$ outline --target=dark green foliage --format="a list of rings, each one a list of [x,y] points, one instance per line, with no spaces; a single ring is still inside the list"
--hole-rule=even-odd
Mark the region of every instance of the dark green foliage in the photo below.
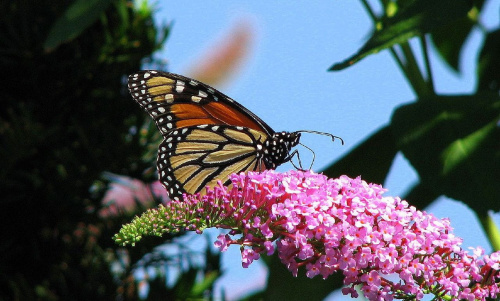
[[[443,195],[465,202],[481,216],[485,216],[488,210],[500,211],[500,205],[498,201],[500,196],[500,186],[497,182],[500,178],[500,131],[498,127],[498,123],[500,116],[500,97],[495,93],[480,93],[472,96],[437,96],[414,103],[404,105],[396,109],[392,119],[391,126],[399,148],[419,174],[421,183],[436,194]]]
[[[473,9],[470,10],[468,15],[451,22],[440,28],[435,29],[432,33],[432,40],[436,47],[442,58],[454,71],[459,72],[460,70],[459,65],[459,61],[462,48],[467,38],[477,22],[478,13],[479,13],[484,3],[484,0],[473,1]]]
[[[119,282],[114,281],[108,265],[116,247],[110,238],[120,223],[101,224],[97,217],[101,193],[90,189],[104,171],[139,176],[148,164],[141,161],[143,150],[136,135],[129,134],[130,127],[142,125],[144,116],[124,89],[124,76],[139,69],[143,58],[148,57],[163,44],[168,28],[155,28],[151,13],[137,11],[129,1],[119,0],[111,1],[86,24],[71,36],[57,38],[58,32],[52,29],[73,3],[66,1],[20,1],[1,1],[0,8],[0,97],[2,104],[0,115],[0,225],[2,239],[0,245],[0,300],[27,300],[37,298],[43,300],[110,300],[116,296]],[[136,260],[145,250],[141,249],[130,255]],[[61,41],[44,48],[47,39]]]
[[[389,127],[384,127],[379,130],[357,146],[354,150],[323,171],[326,174],[330,177],[335,178],[343,175],[347,175],[353,178],[362,175],[363,180],[375,183],[382,183],[385,179],[388,173],[398,149],[397,149],[393,135]],[[374,164],[367,166],[366,162],[371,162]],[[373,150],[379,150],[374,153]]]
[[[488,33],[485,40],[484,45],[480,53],[477,71],[478,71],[478,91],[491,91],[496,92],[500,91],[500,29],[497,29]]]

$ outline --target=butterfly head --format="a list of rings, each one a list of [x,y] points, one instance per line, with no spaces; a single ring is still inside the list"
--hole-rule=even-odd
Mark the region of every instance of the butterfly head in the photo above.
[[[297,132],[279,132],[273,134],[265,143],[265,148],[264,152],[267,152],[268,155],[264,157],[264,162],[267,169],[274,169],[278,166],[290,159],[290,152],[291,148],[299,144],[300,136],[301,134]]]

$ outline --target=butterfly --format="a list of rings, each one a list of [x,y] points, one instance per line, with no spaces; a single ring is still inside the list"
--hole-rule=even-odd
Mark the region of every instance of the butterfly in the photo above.
[[[219,180],[228,182],[229,175],[247,171],[260,171],[272,169],[290,160],[296,152],[289,153],[299,142],[302,131],[292,132],[276,132],[260,118],[237,102],[215,89],[196,80],[176,74],[152,70],[138,72],[129,76],[128,87],[133,99],[152,117],[163,137],[163,142],[159,145],[157,165],[160,180],[172,199],[181,201],[183,193],[193,194],[202,193],[205,186],[214,186]]]

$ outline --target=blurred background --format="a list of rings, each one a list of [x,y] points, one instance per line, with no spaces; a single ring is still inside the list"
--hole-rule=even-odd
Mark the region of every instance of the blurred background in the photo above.
[[[413,206],[451,219],[456,235],[464,238],[464,248],[481,245],[489,252],[500,247],[494,212],[498,211],[500,168],[499,92],[500,72],[500,0],[471,1],[459,0],[435,2],[429,0],[323,1],[308,4],[259,1],[243,3],[184,1],[128,1],[122,0],[78,1],[10,1],[0,3],[0,66],[2,108],[0,112],[0,164],[1,219],[0,300],[212,300],[304,300],[340,299],[341,276],[319,279],[293,278],[275,257],[265,257],[243,270],[238,247],[221,254],[211,246],[219,231],[207,231],[206,235],[181,234],[175,237],[147,238],[133,248],[120,248],[110,238],[135,215],[169,200],[155,175],[157,146],[161,138],[155,127],[126,91],[126,77],[140,69],[159,69],[189,76],[216,87],[251,110],[277,131],[313,130],[328,132],[344,138],[345,146],[319,135],[303,135],[302,142],[316,152],[313,169],[334,177],[344,174],[384,185],[389,194],[407,199]],[[299,148],[305,167],[312,160],[311,153]],[[282,171],[293,169],[290,163],[278,168]]]

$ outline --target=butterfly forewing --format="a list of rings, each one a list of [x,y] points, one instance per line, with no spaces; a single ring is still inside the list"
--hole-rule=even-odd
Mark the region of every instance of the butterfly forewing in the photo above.
[[[151,70],[136,73],[130,76],[128,86],[132,96],[139,104],[154,120],[160,131],[164,135],[173,129],[205,124],[242,126],[266,133],[267,135],[271,135],[275,132],[258,117],[238,103],[222,93],[211,87],[195,80],[175,74]]]

